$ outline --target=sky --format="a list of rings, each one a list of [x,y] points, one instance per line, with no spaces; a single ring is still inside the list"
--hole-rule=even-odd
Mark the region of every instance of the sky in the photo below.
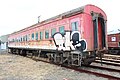
[[[67,11],[83,6],[87,4],[91,4],[95,5],[99,7],[106,13],[107,17],[107,30],[108,32],[113,30],[117,30],[120,29],[120,19],[119,21],[120,15],[120,0],[109,0],[111,1],[103,0],[0,0],[0,36],[3,35],[9,34],[22,29],[30,26],[38,22],[38,16],[40,16],[40,21],[42,21],[46,19],[50,18]]]

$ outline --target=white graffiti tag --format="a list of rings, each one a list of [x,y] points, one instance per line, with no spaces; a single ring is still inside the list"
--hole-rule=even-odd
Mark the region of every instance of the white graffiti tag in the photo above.
[[[86,51],[87,47],[87,44],[85,39],[81,39],[81,35],[79,31],[75,31],[71,32],[70,31],[66,31],[64,35],[58,32],[53,35],[53,38],[56,46],[58,50],[77,50],[75,49],[82,51]]]

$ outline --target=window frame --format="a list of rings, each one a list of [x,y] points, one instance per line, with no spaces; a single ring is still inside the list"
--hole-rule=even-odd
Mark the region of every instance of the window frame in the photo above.
[[[40,40],[43,40],[43,31],[40,31]]]
[[[78,31],[79,29],[79,22],[77,21],[73,22],[71,22],[71,29],[72,31]],[[73,29],[73,24],[74,26],[74,30]]]
[[[33,41],[34,39],[34,33],[32,33],[31,38]]]
[[[27,36],[26,34],[25,37],[25,41],[28,41]]]
[[[23,40],[21,36],[20,41],[21,43]]]
[[[49,34],[49,30],[45,30],[45,39],[49,39]],[[47,34],[48,36],[46,36]],[[47,32],[47,33],[46,34],[46,32]]]
[[[36,32],[35,35],[35,40],[38,40],[38,32]]]
[[[51,31],[51,38],[56,32],[56,28],[52,28]]]
[[[59,26],[59,31],[62,35],[63,34],[65,33],[65,26],[61,26],[60,28]],[[63,30],[60,29],[64,28],[63,29]]]

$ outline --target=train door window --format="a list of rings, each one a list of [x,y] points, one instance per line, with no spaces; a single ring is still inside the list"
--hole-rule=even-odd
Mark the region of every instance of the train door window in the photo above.
[[[45,39],[48,39],[49,37],[49,30],[46,30],[45,33]]]
[[[78,20],[77,22],[73,22],[71,23],[71,27],[72,31],[77,31],[78,29]]]
[[[43,32],[40,32],[40,40],[44,39],[43,38]]]
[[[56,32],[56,28],[53,28],[51,31],[51,36],[53,36]]]
[[[119,43],[119,48],[120,46],[120,41]]]
[[[32,40],[34,40],[34,33],[32,33]]]
[[[64,34],[65,30],[64,31],[64,26],[60,26],[62,27],[59,27],[59,32],[62,34]]]
[[[38,31],[36,34],[36,40],[38,40]]]

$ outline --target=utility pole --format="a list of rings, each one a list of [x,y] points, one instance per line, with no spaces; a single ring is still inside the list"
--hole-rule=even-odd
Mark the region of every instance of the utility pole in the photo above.
[[[40,21],[40,16],[38,16],[38,24]]]

